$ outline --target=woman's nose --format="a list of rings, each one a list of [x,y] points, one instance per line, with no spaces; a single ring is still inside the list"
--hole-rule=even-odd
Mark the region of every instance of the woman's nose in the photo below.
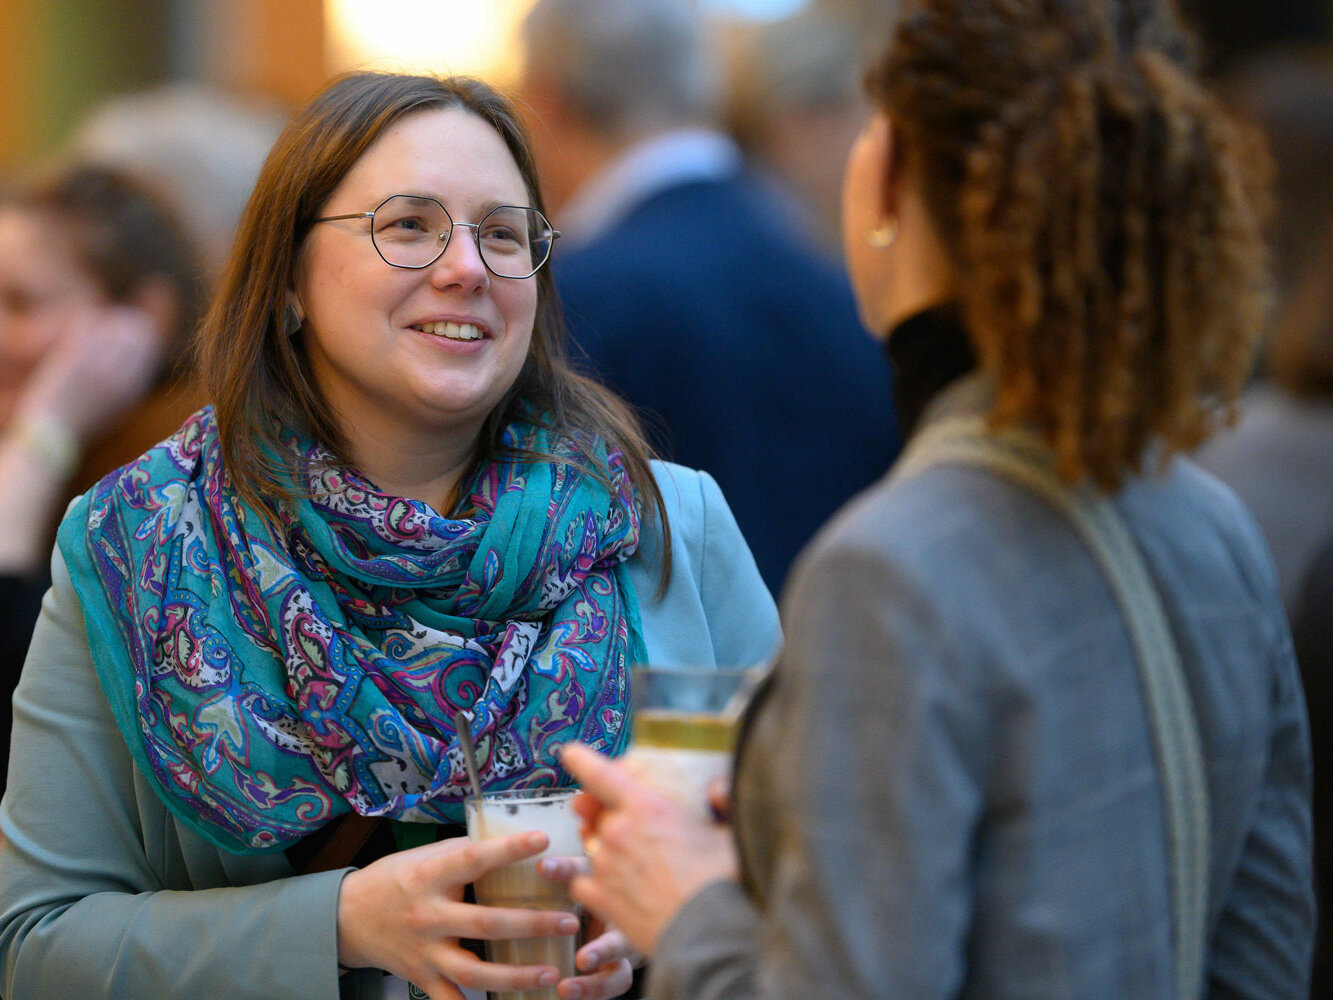
[[[431,282],[439,287],[457,285],[468,290],[486,286],[489,282],[489,272],[481,257],[478,243],[475,237],[475,228],[470,225],[455,223],[448,243],[444,251],[432,266]]]

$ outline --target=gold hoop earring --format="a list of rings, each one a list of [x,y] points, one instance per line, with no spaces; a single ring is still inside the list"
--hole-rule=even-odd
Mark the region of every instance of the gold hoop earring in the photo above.
[[[866,234],[866,241],[873,249],[886,249],[895,242],[899,233],[899,223],[896,216],[890,216],[879,225]]]

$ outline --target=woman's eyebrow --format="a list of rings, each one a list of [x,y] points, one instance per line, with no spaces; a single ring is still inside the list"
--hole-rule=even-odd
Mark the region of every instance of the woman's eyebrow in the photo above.
[[[535,208],[528,203],[529,198],[524,195],[516,199],[509,199],[493,198],[480,201],[475,206],[480,216],[498,207]],[[435,202],[442,206],[453,215],[453,210],[449,209],[446,199],[438,195],[430,195],[413,192],[398,192],[386,196],[382,201],[394,196],[406,198],[418,202]]]

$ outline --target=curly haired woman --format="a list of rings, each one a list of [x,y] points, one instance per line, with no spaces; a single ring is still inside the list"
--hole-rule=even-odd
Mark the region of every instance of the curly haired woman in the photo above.
[[[1263,306],[1264,155],[1187,71],[1187,46],[1166,3],[1155,0],[905,0],[888,48],[869,76],[874,115],[850,155],[844,193],[844,241],[863,316],[897,362],[914,436],[891,475],[841,513],[808,550],[783,601],[788,644],[741,740],[735,779],[735,832],[687,820],[661,796],[585,748],[569,748],[562,759],[583,785],[592,875],[574,881],[575,896],[617,924],[655,962],[649,995],[665,998],[1075,998],[1306,997],[1312,935],[1310,763],[1304,704],[1271,563],[1253,523],[1235,497],[1186,458],[1232,404],[1245,372]]]

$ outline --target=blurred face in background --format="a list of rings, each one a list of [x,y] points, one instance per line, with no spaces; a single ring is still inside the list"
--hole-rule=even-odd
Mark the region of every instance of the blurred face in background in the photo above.
[[[104,304],[107,299],[91,274],[80,264],[65,225],[47,212],[0,206],[0,427],[8,423],[23,388],[43,358],[72,329],[77,317],[91,306]]]

